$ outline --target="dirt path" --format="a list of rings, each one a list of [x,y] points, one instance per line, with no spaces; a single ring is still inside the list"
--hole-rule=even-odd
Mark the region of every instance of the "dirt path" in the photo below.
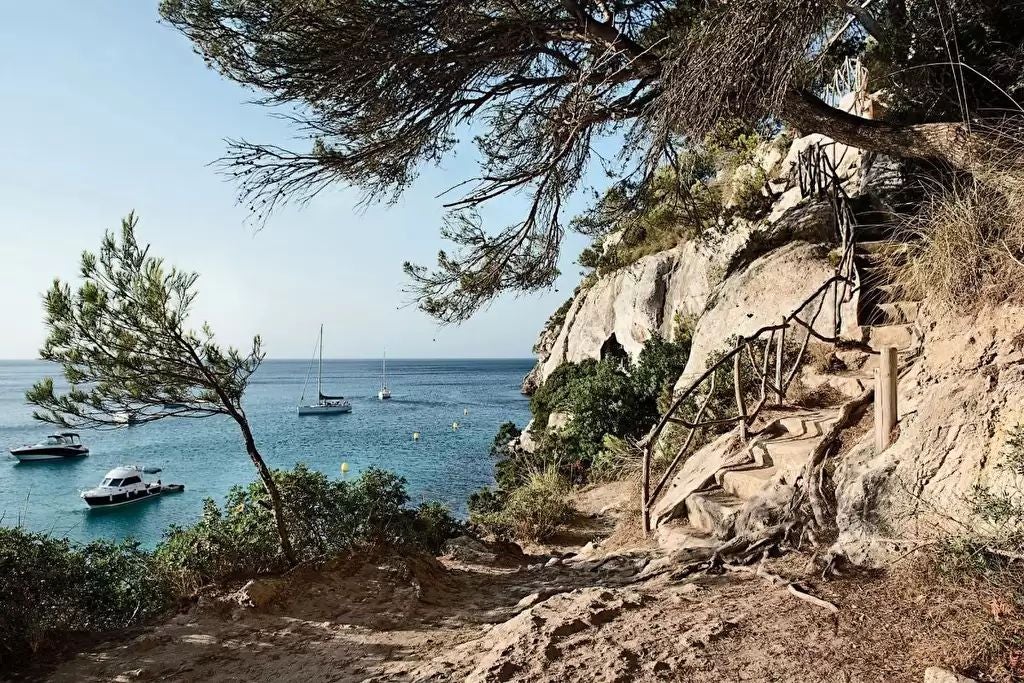
[[[589,552],[542,568],[537,558],[519,558],[470,543],[439,562],[431,558],[394,556],[351,560],[319,572],[302,571],[284,580],[265,582],[251,592],[260,608],[240,607],[235,596],[201,600],[193,609],[126,642],[108,643],[76,657],[51,674],[51,681],[416,681],[920,681],[926,666],[956,663],[970,641],[963,605],[908,575],[858,576],[832,582],[805,582],[809,590],[839,606],[838,615],[797,599],[760,578],[742,573],[673,581],[667,572],[657,573],[669,563],[652,549]],[[806,558],[794,557],[776,562],[771,569],[791,578],[801,575]]]

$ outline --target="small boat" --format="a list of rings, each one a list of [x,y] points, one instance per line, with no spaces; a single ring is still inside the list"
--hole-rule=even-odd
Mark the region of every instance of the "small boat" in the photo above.
[[[322,391],[322,368],[323,326],[321,325],[318,346],[319,354],[317,384],[318,401],[314,404],[304,404],[306,384],[305,382],[298,409],[298,416],[317,415],[327,415],[347,413],[351,412],[352,406],[350,402],[342,396],[333,396],[325,395]],[[308,371],[306,381],[308,382]]]
[[[77,433],[69,432],[64,432],[48,436],[45,442],[10,449],[10,454],[22,462],[65,460],[89,455],[89,449],[82,444]]]
[[[155,474],[161,472],[160,468],[141,467],[136,466],[121,466],[108,471],[99,487],[80,492],[80,497],[92,508],[114,507],[149,500],[165,493],[181,492],[185,489],[183,484],[163,484],[159,479],[155,482],[144,482],[143,474]]]
[[[382,364],[381,387],[377,395],[379,400],[387,400],[391,399],[391,391],[387,385],[386,364],[386,349],[383,356]]]
[[[139,424],[139,421],[135,414],[127,411],[113,413],[112,418],[115,423],[131,426]]]

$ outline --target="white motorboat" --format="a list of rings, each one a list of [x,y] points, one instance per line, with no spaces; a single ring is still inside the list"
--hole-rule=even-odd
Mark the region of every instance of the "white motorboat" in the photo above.
[[[77,433],[69,432],[64,432],[48,436],[46,441],[32,445],[27,445],[10,449],[10,454],[22,462],[66,460],[85,456],[89,454],[89,449],[82,444]]]
[[[342,396],[333,396],[325,395],[322,391],[322,371],[323,327],[321,324],[319,341],[317,347],[319,352],[318,359],[317,392],[318,398],[316,404],[304,404],[306,387],[308,383],[309,373],[307,375],[298,409],[298,416],[319,415],[327,415],[347,413],[351,412],[352,406],[350,402]]]
[[[80,493],[80,497],[92,508],[114,507],[149,500],[165,493],[180,492],[184,490],[184,484],[163,484],[161,480],[146,482],[142,479],[144,474],[155,474],[161,472],[160,468],[134,466],[121,466],[109,471],[99,486]]]
[[[382,364],[381,387],[377,395],[379,400],[387,400],[391,399],[391,391],[387,384],[386,365],[386,348],[382,360]]]

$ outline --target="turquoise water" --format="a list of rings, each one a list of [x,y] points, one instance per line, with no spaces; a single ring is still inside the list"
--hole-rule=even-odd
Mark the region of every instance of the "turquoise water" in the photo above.
[[[309,361],[266,361],[252,380],[244,403],[260,449],[270,466],[289,467],[299,462],[339,478],[341,462],[350,463],[349,478],[370,465],[390,469],[406,477],[413,501],[442,500],[463,515],[467,494],[493,480],[493,463],[487,452],[498,425],[509,419],[522,426],[529,417],[528,402],[518,393],[521,380],[533,363],[529,360],[389,360],[388,371],[393,400],[378,402],[379,362],[372,360],[324,360],[324,392],[344,394],[353,402],[352,414],[298,418],[296,409]],[[134,537],[151,546],[170,523],[187,523],[198,517],[205,496],[220,501],[232,485],[253,480],[255,473],[243,447],[237,427],[227,419],[170,419],[111,431],[82,431],[82,439],[91,450],[90,456],[69,462],[19,463],[6,453],[7,447],[39,441],[54,428],[34,421],[23,397],[25,389],[52,369],[42,362],[0,361],[0,513],[3,525],[22,524],[28,528],[81,539]],[[98,484],[105,472],[121,463],[163,467],[162,481],[185,484],[186,492],[112,510],[88,510],[77,492]],[[422,433],[419,442],[411,440],[414,430]]]

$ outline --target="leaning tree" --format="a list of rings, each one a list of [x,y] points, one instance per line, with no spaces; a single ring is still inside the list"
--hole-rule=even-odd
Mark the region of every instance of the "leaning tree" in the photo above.
[[[1024,12],[1020,2],[992,0],[486,0],[162,0],[161,15],[189,38],[207,63],[227,77],[262,93],[263,104],[290,105],[294,122],[312,138],[311,150],[296,151],[242,140],[232,142],[222,163],[239,182],[241,199],[260,217],[285,201],[306,201],[338,181],[365,189],[367,199],[394,198],[413,181],[421,165],[438,162],[457,145],[459,133],[475,130],[482,165],[478,177],[461,179],[443,235],[459,245],[456,254],[441,252],[436,270],[406,264],[422,308],[445,322],[463,320],[502,290],[535,290],[552,284],[563,230],[562,204],[579,186],[599,136],[623,140],[619,169],[637,187],[652,179],[659,164],[675,160],[675,146],[711,131],[720,121],[783,121],[804,133],[819,132],[845,143],[889,155],[938,160],[966,169],[993,144],[970,120],[989,107],[1007,108],[1010,96],[1020,93]],[[837,52],[867,46],[878,65],[879,81],[896,105],[889,120],[867,120],[829,106],[813,92]],[[500,195],[522,192],[531,198],[522,219],[498,231],[485,231],[474,208]],[[972,63],[990,72],[976,76]]]
[[[231,418],[240,429],[246,449],[268,494],[283,553],[290,564],[295,563],[280,492],[258,449],[241,401],[250,378],[264,359],[260,338],[255,336],[250,351],[219,347],[208,324],[196,332],[187,328],[190,309],[196,296],[197,275],[170,267],[138,243],[135,234],[137,219],[133,212],[122,221],[120,239],[108,231],[97,254],[83,252],[80,269],[83,282],[74,293],[69,284],[56,280],[45,296],[46,324],[50,332],[40,353],[42,359],[59,364],[71,389],[59,394],[51,377],[40,381],[27,392],[27,401],[40,409],[33,413],[36,419],[71,428],[114,428],[172,418],[205,418],[219,415]]]

